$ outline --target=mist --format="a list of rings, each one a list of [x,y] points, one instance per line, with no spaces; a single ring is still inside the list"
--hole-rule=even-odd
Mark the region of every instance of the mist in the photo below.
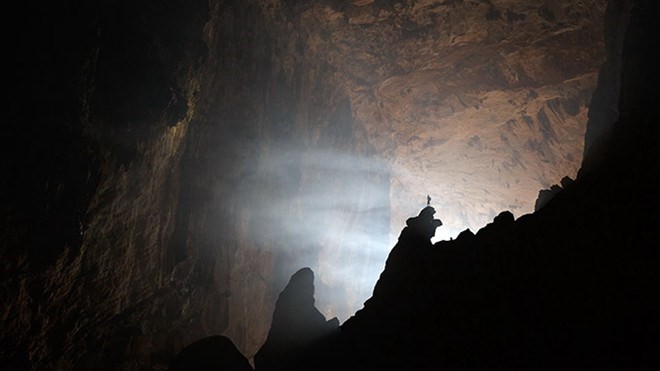
[[[259,208],[259,223],[262,227],[252,232],[252,237],[258,246],[277,249],[285,258],[279,264],[277,273],[287,277],[303,266],[311,267],[315,274],[317,307],[328,317],[338,317],[342,322],[361,307],[363,302],[369,298],[391,248],[389,244],[390,224],[390,166],[381,159],[329,149],[298,149],[282,146],[271,151],[261,159],[249,182],[253,183],[252,192],[262,188],[259,183],[267,189],[268,196],[260,195],[266,202]]]
[[[278,145],[262,153],[250,176],[244,180],[243,196],[259,200],[250,225],[260,225],[250,236],[259,248],[276,250],[282,258],[276,265],[274,291],[279,292],[292,274],[302,267],[309,267],[315,272],[316,306],[329,318],[336,316],[342,322],[356,312],[371,295],[389,254],[408,218],[417,215],[426,204],[427,193],[432,197],[431,204],[436,208],[436,216],[445,223],[438,228],[432,242],[454,238],[468,227],[475,232],[493,218],[496,214],[477,216],[483,224],[472,225],[471,209],[460,200],[450,198],[456,192],[441,174],[429,174],[426,189],[403,188],[399,181],[415,175],[398,165],[395,172],[391,163],[377,155],[363,155],[351,150],[314,147],[308,148],[287,143]]]

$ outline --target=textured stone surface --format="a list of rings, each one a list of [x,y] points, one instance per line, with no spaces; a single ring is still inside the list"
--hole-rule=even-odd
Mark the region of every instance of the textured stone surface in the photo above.
[[[581,157],[587,107],[596,79],[596,72],[603,58],[602,23],[605,2],[526,3],[501,1],[483,2],[460,1],[455,2],[418,1],[385,4],[377,2],[360,8],[347,7],[342,15],[347,23],[329,27],[331,38],[324,48],[329,62],[348,80],[356,116],[369,134],[368,140],[377,148],[377,153],[392,162],[392,230],[397,230],[407,216],[422,204],[425,194],[432,194],[439,212],[444,215],[445,227],[439,236],[447,238],[468,227],[475,229],[494,217],[499,210],[508,209],[518,216],[532,211],[537,191],[559,181],[564,175],[575,176]]]

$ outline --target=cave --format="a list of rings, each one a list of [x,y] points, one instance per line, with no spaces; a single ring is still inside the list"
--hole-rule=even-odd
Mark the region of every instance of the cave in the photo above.
[[[165,369],[192,343],[228,357],[246,357],[230,369],[372,370],[381,369],[549,369],[566,368],[656,369],[660,364],[660,305],[653,300],[660,291],[660,243],[658,92],[657,4],[651,0],[512,1],[502,0],[207,0],[121,1],[21,3],[16,12],[24,17],[8,31],[9,115],[3,143],[2,303],[0,369]],[[328,338],[294,354],[273,345],[291,307],[300,306],[312,322],[330,327]],[[417,223],[438,218],[430,234]]]

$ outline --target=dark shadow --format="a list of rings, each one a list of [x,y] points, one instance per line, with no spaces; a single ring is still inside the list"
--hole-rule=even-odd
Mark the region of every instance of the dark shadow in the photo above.
[[[222,370],[229,371],[251,371],[253,370],[245,356],[242,355],[234,345],[231,340],[223,336],[211,336],[197,341],[184,348],[174,359],[170,364],[169,371],[212,371],[210,370],[218,371]]]

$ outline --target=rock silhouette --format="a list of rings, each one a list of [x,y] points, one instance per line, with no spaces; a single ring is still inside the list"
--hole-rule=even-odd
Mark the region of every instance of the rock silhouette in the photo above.
[[[540,190],[537,198],[535,202],[534,210],[537,211],[539,210],[556,195],[566,188],[572,185],[574,181],[571,177],[566,176],[561,179],[560,183],[561,185],[554,184],[547,189]]]
[[[432,218],[436,212],[434,208],[430,206],[426,206],[425,208],[421,210],[418,216],[410,218],[405,222],[413,234],[420,236],[421,238],[428,239],[432,238],[435,234],[436,229],[442,225],[441,220]]]
[[[260,371],[283,370],[290,370],[300,368],[305,361],[302,355],[323,338],[332,334],[339,330],[339,323],[336,317],[328,321],[314,305],[314,274],[310,268],[303,268],[293,274],[289,282],[278,298],[273,315],[272,325],[265,343],[255,355],[255,368]]]
[[[168,370],[173,371],[250,371],[253,370],[248,361],[238,350],[234,345],[231,340],[223,336],[211,336],[199,340],[187,346],[173,359]]]
[[[316,370],[389,370],[480,369],[499,370],[522,369],[546,370],[570,368],[587,369],[652,369],[657,365],[658,333],[660,322],[655,314],[660,310],[655,295],[660,279],[656,266],[659,251],[648,244],[658,237],[657,233],[620,232],[641,223],[648,215],[640,212],[650,195],[631,199],[623,196],[622,189],[614,189],[589,198],[590,189],[580,181],[562,193],[562,200],[548,205],[543,212],[514,219],[512,213],[504,212],[475,234],[465,230],[456,240],[427,245],[414,228],[406,227],[392,251],[373,295],[359,312],[343,324],[341,338],[317,366]],[[625,221],[602,211],[599,196],[635,214]]]

